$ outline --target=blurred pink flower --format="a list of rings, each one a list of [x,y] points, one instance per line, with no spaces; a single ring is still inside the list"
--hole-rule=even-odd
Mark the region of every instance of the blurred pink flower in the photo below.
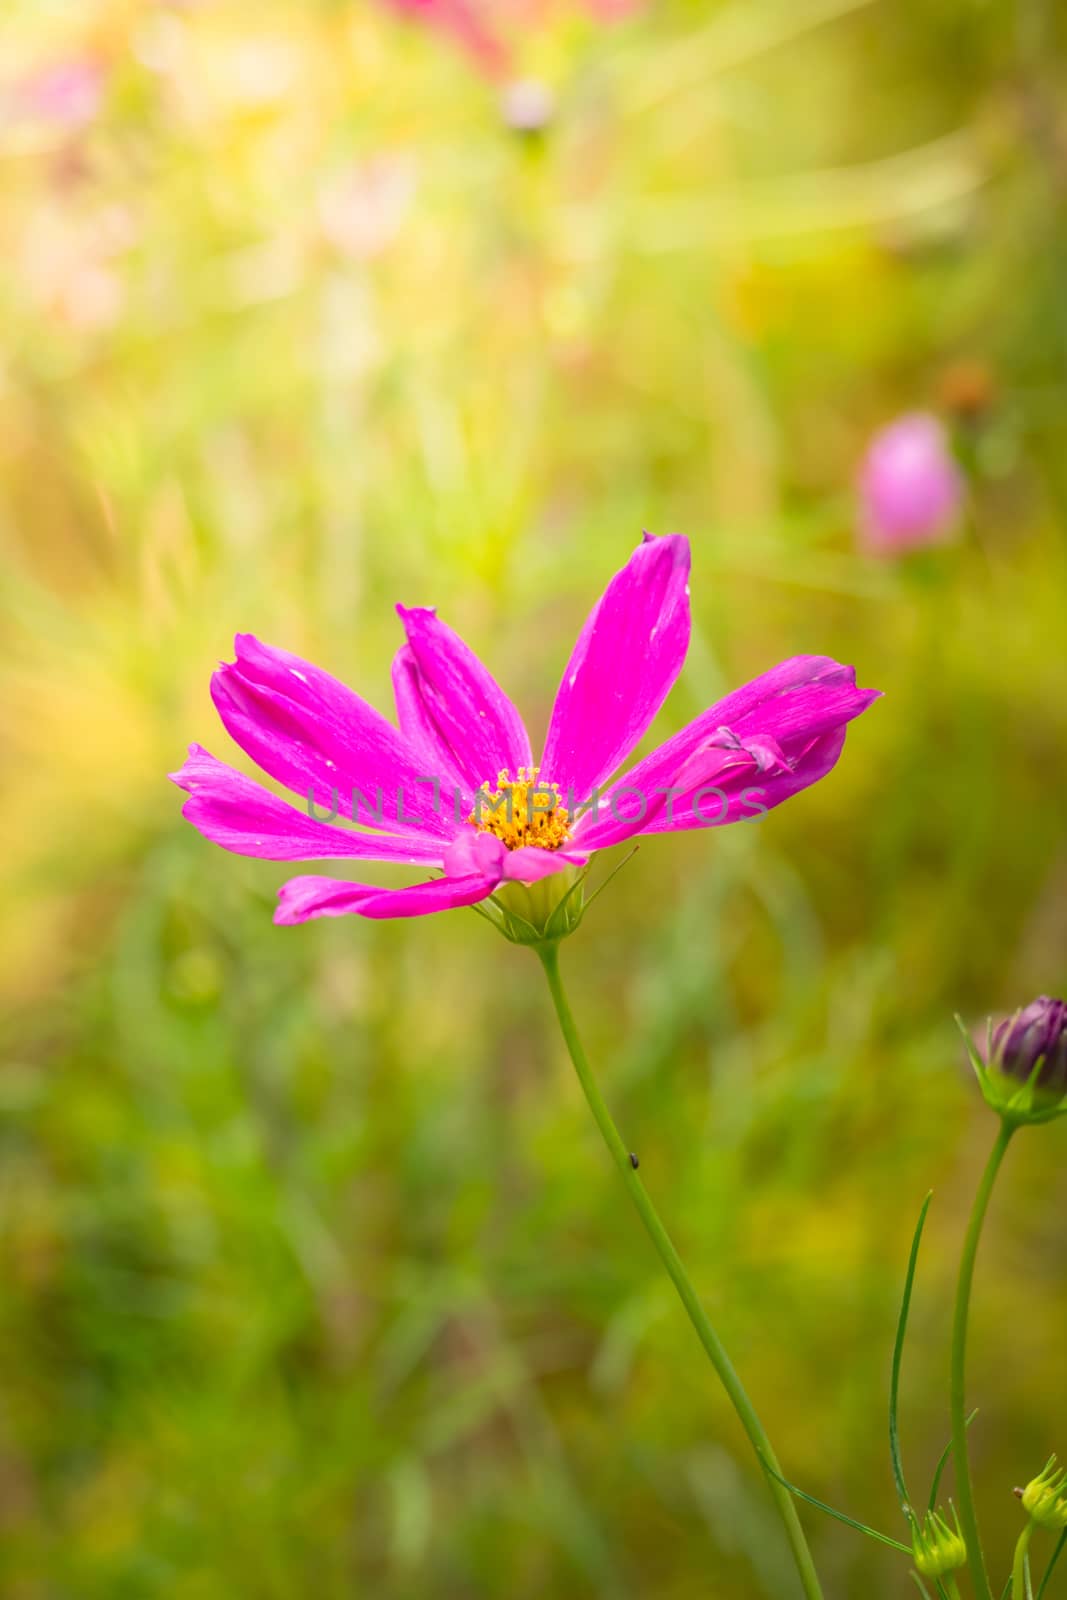
[[[567,664],[554,704],[539,768],[521,714],[477,657],[433,609],[397,607],[407,639],[394,661],[395,725],[317,666],[247,635],[236,636],[236,659],[214,673],[211,697],[230,736],[267,774],[309,802],[306,813],[195,745],[173,781],[190,794],[182,813],[204,836],[232,852],[274,860],[377,860],[443,872],[409,888],[391,889],[320,876],[299,876],[283,884],[275,920],[283,924],[353,912],[372,918],[415,916],[480,902],[511,883],[533,885],[558,873],[583,869],[593,853],[638,836],[721,826],[767,812],[826,776],[842,752],[847,727],[878,695],[857,687],[854,670],[824,656],[793,656],[715,704],[611,783],[649,728],[683,665],[690,637],[689,546],[684,536],[645,537],[593,607]],[[330,806],[328,821],[312,814],[313,802]],[[358,826],[337,827],[332,820],[342,814]]]
[[[419,18],[453,36],[491,76],[508,74],[513,65],[513,54],[506,35],[539,26],[554,9],[567,10],[567,5],[552,6],[551,0],[512,0],[511,4],[497,0],[384,0],[396,11]],[[598,22],[608,23],[619,20],[642,8],[646,0],[578,0],[579,6]]]
[[[861,537],[870,550],[892,555],[947,541],[957,530],[964,492],[963,477],[951,453],[945,429],[937,418],[924,412],[904,415],[878,432],[869,445],[860,473]]]
[[[16,95],[21,112],[30,118],[70,129],[82,128],[94,119],[103,100],[104,72],[99,63],[89,58],[73,58],[53,63],[23,80]]]
[[[505,74],[510,62],[510,52],[498,34],[488,25],[482,14],[484,7],[473,0],[385,0],[393,9],[414,18],[418,18],[454,37],[486,71],[495,76]]]

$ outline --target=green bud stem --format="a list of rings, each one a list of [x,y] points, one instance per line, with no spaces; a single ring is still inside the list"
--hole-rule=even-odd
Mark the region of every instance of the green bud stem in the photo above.
[[[757,1456],[784,1528],[806,1600],[823,1600],[819,1580],[791,1494],[782,1481],[778,1462],[758,1415],[700,1301],[679,1256],[641,1180],[598,1087],[583,1048],[560,978],[557,942],[546,942],[535,946],[544,967],[560,1027],[580,1083],[599,1130],[632,1201]]]
[[[971,1294],[976,1257],[983,1224],[994,1184],[1014,1129],[1013,1123],[1003,1120],[976,1194],[962,1250],[955,1304],[951,1352],[950,1410],[959,1514],[976,1600],[993,1600],[982,1551],[975,1507],[967,1444],[965,1377],[966,1347]]]
[[[1012,1587],[1011,1592],[1012,1600],[1030,1600],[1031,1593],[1026,1571],[1028,1547],[1035,1527],[1034,1520],[1030,1519],[1020,1535],[1015,1548],[1012,1573]]]

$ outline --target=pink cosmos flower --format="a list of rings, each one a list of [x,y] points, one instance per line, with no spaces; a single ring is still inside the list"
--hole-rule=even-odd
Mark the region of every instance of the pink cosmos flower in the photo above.
[[[682,535],[646,536],[586,619],[556,695],[539,769],[520,713],[468,646],[430,609],[397,607],[407,638],[393,664],[397,726],[333,677],[292,654],[238,634],[235,660],[212,677],[212,697],[229,735],[265,772],[308,803],[303,811],[194,745],[173,781],[190,794],[182,813],[210,840],[236,853],[277,860],[365,859],[419,866],[443,874],[410,887],[390,889],[319,876],[298,876],[282,886],[275,921],[285,924],[353,912],[372,918],[413,916],[481,902],[509,884],[535,885],[560,872],[580,873],[593,853],[636,836],[720,825],[761,815],[828,774],[841,753],[847,723],[865,711],[879,692],[857,689],[854,670],[824,656],[793,656],[715,704],[615,781],[614,776],[644,735],[681,670],[689,642],[689,545]],[[331,820],[309,814],[315,802]]]
[[[948,446],[945,429],[935,416],[915,412],[901,417],[877,433],[868,448],[860,475],[861,531],[868,548],[879,553],[895,554],[945,541],[956,529],[963,498],[963,478]]]

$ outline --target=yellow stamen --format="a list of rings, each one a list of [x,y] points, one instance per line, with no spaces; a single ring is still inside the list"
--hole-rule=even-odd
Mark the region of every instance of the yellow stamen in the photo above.
[[[467,819],[477,830],[495,834],[510,851],[532,845],[547,850],[557,850],[570,839],[569,811],[560,803],[558,788],[552,783],[538,781],[538,767],[519,768],[516,780],[509,779],[507,768],[498,773],[495,789],[483,784],[475,796],[474,809]]]

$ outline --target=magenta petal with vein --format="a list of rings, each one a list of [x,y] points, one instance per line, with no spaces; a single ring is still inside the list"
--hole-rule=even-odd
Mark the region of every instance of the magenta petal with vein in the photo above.
[[[311,918],[357,912],[371,918],[424,915],[440,910],[472,905],[490,895],[504,877],[504,859],[508,853],[496,837],[467,830],[447,849],[444,860],[444,877],[398,890],[347,883],[324,877],[302,877],[291,880],[281,887],[275,921],[284,924],[300,922]]]
[[[721,700],[645,758],[597,802],[596,815],[588,812],[575,829],[575,842],[585,849],[606,848],[636,834],[715,825],[760,815],[827,774],[841,752],[845,725],[867,709],[879,692],[856,688],[854,670],[824,657],[797,657],[785,662]],[[705,794],[694,808],[694,797],[704,788],[721,792]]]
[[[214,673],[210,692],[229,735],[270,775],[305,800],[310,792],[320,807],[331,807],[336,792],[340,813],[368,826],[447,837],[454,831],[441,807],[419,751],[375,709],[331,675],[288,652],[262,644],[251,635],[238,635],[235,642],[237,660]]]
[[[400,889],[392,889],[348,883],[327,877],[296,877],[281,886],[274,921],[280,925],[292,925],[316,918],[354,913],[373,919],[420,916],[471,905],[485,898],[493,889],[482,878],[474,876],[459,879],[443,878]]]
[[[398,713],[402,729],[422,747],[436,751],[443,767],[458,771],[472,792],[484,783],[492,783],[503,768],[514,772],[533,763],[529,739],[518,711],[474,653],[452,629],[440,621],[432,609],[396,607],[409,642],[396,663],[402,685],[397,690]]]
[[[438,772],[446,788],[459,790],[468,809],[474,786],[470,785],[457,766],[450,749],[442,743],[437,730],[427,716],[419,670],[411,649],[405,644],[394,657],[391,674],[398,724],[407,741],[417,752],[426,772]]]
[[[588,799],[632,751],[652,721],[678,675],[687,652],[690,634],[688,541],[679,534],[657,539],[647,534],[624,568],[614,576],[586,621],[565,672],[552,712],[541,771],[580,801]]]
[[[194,743],[182,768],[170,777],[175,784],[190,793],[181,813],[208,839],[235,853],[276,860],[307,860],[348,857],[415,864],[440,862],[444,845],[430,839],[361,832],[318,820],[217,759]]]

